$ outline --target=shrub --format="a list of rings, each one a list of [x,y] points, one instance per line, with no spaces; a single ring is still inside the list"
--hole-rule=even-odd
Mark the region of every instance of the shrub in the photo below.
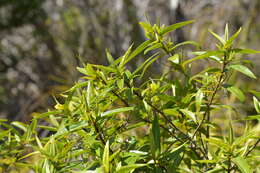
[[[191,58],[185,58],[190,52],[182,52],[180,47],[186,45],[198,46],[197,42],[189,41],[175,44],[168,38],[168,33],[193,22],[187,21],[167,26],[160,26],[142,22],[140,23],[144,30],[147,40],[135,49],[129,48],[124,55],[115,60],[107,50],[108,66],[87,64],[77,68],[83,75],[81,82],[75,84],[72,88],[60,95],[64,98],[64,103],[57,103],[54,109],[44,113],[34,115],[31,124],[27,125],[20,122],[12,122],[11,125],[1,120],[0,151],[0,164],[3,172],[24,168],[45,173],[72,172],[76,173],[99,172],[109,173],[150,172],[162,173],[167,172],[205,172],[209,173],[224,172],[238,172],[249,173],[260,169],[252,166],[259,164],[256,153],[259,149],[259,129],[252,120],[259,120],[260,115],[249,116],[240,116],[237,120],[231,115],[240,114],[236,107],[223,103],[223,97],[235,96],[239,101],[244,102],[246,98],[243,91],[229,81],[230,77],[236,70],[251,78],[257,78],[245,65],[248,61],[238,56],[243,54],[260,53],[256,50],[236,48],[233,43],[240,32],[241,28],[233,35],[229,37],[227,25],[223,38],[211,31],[209,32],[218,40],[217,49],[213,50],[192,52],[195,57]],[[158,76],[151,74],[147,74],[147,69],[161,57],[160,63],[165,63],[165,71]],[[214,66],[209,66],[196,73],[192,70],[192,64],[199,59],[202,64],[205,60],[214,62]],[[137,69],[131,70],[127,69],[127,63],[141,57],[146,57],[150,55]],[[260,104],[257,98],[258,92],[254,92],[253,102],[256,112],[260,114]],[[233,131],[238,122],[243,124],[243,132],[239,134]],[[48,132],[47,137],[39,136],[39,131],[43,129]],[[217,124],[215,120],[221,115],[223,124]],[[46,121],[48,125],[42,125],[41,121]],[[226,120],[229,125],[225,126]]]

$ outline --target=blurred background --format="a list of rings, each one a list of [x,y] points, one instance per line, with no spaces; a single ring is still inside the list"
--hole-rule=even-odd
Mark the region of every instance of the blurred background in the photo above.
[[[78,57],[85,62],[101,64],[107,64],[105,49],[109,49],[113,57],[120,57],[133,41],[136,46],[145,40],[144,34],[138,23],[140,21],[146,21],[146,15],[151,23],[156,23],[160,20],[161,24],[167,25],[186,20],[196,19],[196,22],[173,34],[172,38],[176,43],[188,40],[194,40],[201,44],[202,48],[215,49],[215,40],[208,32],[209,28],[222,35],[225,24],[229,22],[230,32],[235,32],[239,27],[243,28],[238,44],[240,46],[260,50],[260,0],[139,0],[0,0],[0,118],[4,117],[13,120],[28,121],[32,113],[46,111],[54,102],[52,95],[56,95],[64,91],[74,84],[79,78],[79,74],[74,67],[82,65]],[[241,75],[238,82],[242,88],[250,88],[260,91],[259,80],[251,80]],[[260,76],[260,59],[259,55],[244,57],[253,61],[253,70],[256,76]],[[156,67],[150,71],[161,71],[165,67],[158,62]],[[129,66],[135,67],[144,60],[141,58]],[[241,107],[244,111],[251,111],[246,104]]]

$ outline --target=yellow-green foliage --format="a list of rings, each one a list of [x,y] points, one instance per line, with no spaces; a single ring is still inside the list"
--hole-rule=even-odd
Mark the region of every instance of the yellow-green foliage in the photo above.
[[[230,36],[226,25],[224,38],[211,31],[210,32],[218,41],[216,50],[184,52],[179,48],[185,45],[200,47],[196,42],[190,41],[176,44],[170,40],[167,34],[194,21],[188,21],[166,26],[152,25],[144,22],[140,23],[144,30],[147,40],[136,48],[130,47],[123,56],[115,59],[107,50],[108,66],[89,64],[84,64],[76,69],[83,74],[81,82],[77,83],[69,90],[63,93],[64,102],[57,104],[54,109],[44,113],[34,115],[32,122],[28,125],[18,122],[7,123],[1,119],[0,148],[0,164],[2,172],[10,172],[15,169],[31,169],[36,172],[49,173],[73,172],[78,173],[88,172],[117,173],[140,172],[170,173],[179,172],[209,172],[239,172],[248,173],[260,170],[255,165],[259,164],[259,154],[259,126],[258,121],[260,117],[260,104],[258,100],[259,92],[252,91],[255,96],[252,100],[257,114],[253,116],[242,116],[234,122],[232,116],[237,114],[236,107],[222,102],[223,97],[236,97],[239,102],[245,101],[247,91],[243,91],[234,84],[229,84],[229,77],[235,71],[240,72],[253,79],[257,77],[250,71],[241,55],[260,52],[254,50],[237,48],[232,44],[240,32],[240,28],[234,35]],[[146,70],[160,58],[165,60],[165,70],[158,76],[147,76]],[[214,61],[215,66],[209,66],[197,73],[192,72],[192,64],[197,61],[203,63],[206,61]],[[144,62],[136,69],[128,69],[127,66],[129,61],[136,61],[137,58],[145,58]],[[244,125],[242,134],[238,135],[234,130],[237,122],[242,122]],[[218,114],[225,118],[228,123],[217,124]],[[49,132],[47,136],[40,136],[39,131],[43,129]],[[41,121],[46,121],[48,125],[41,125]],[[191,54],[195,55],[188,59]],[[228,134],[224,131],[228,129]]]

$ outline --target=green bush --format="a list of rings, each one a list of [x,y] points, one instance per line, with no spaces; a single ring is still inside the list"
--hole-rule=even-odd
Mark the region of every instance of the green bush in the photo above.
[[[257,114],[250,116],[240,115],[237,107],[223,101],[225,97],[235,97],[240,101],[249,105],[243,90],[228,81],[235,70],[251,78],[257,78],[246,66],[248,60],[243,59],[240,55],[255,53],[260,53],[256,50],[235,48],[233,42],[240,32],[241,28],[233,35],[229,37],[227,25],[223,38],[214,33],[210,32],[218,41],[217,50],[189,52],[179,48],[185,45],[190,45],[200,48],[196,42],[190,41],[174,44],[167,35],[168,33],[193,22],[187,21],[167,26],[152,25],[142,22],[140,23],[144,30],[147,40],[132,51],[132,45],[124,55],[115,60],[107,50],[108,66],[89,64],[77,68],[83,75],[82,80],[60,96],[64,98],[64,103],[57,103],[54,109],[42,114],[35,114],[30,125],[15,121],[10,124],[1,119],[0,150],[0,164],[2,172],[9,172],[34,170],[35,172],[50,173],[66,172],[81,173],[100,172],[108,173],[153,172],[157,173],[192,172],[214,173],[219,172],[239,172],[248,173],[260,170],[254,165],[259,165],[259,137],[259,124],[255,124],[260,118],[260,103],[257,98],[260,94],[254,90],[253,103]],[[160,76],[147,73],[147,69],[158,59],[165,64],[165,69]],[[146,57],[150,55],[137,69],[131,70],[127,69],[127,63],[141,57]],[[198,72],[194,72],[195,60],[203,64],[206,60],[212,64]],[[47,137],[40,137],[39,132],[43,130],[48,132]],[[243,132],[235,132],[236,127],[242,124]],[[184,58],[192,53],[194,58]],[[221,119],[221,124],[215,122]],[[45,122],[49,125],[41,125]]]

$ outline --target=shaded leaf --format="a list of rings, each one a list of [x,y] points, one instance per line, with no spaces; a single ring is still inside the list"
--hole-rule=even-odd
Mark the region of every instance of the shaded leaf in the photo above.
[[[153,153],[155,158],[157,158],[159,155],[161,151],[160,136],[160,128],[158,118],[155,114],[154,119],[152,123],[152,139],[153,141],[151,142],[152,148],[152,153]]]

